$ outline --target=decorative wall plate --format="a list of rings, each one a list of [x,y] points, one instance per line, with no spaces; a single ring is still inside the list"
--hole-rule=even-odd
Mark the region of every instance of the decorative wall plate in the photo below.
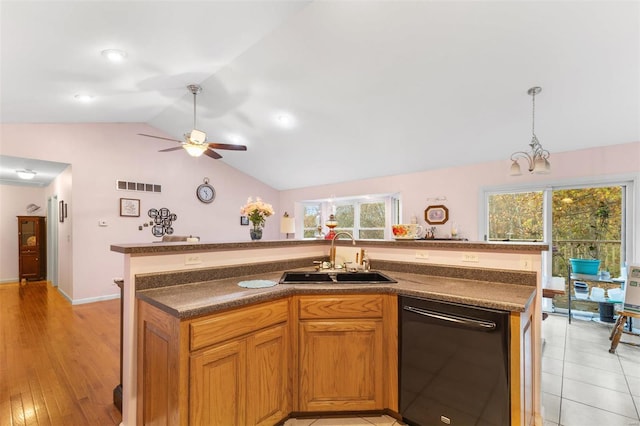
[[[447,207],[443,205],[433,205],[427,207],[424,214],[425,220],[427,223],[432,225],[443,224],[447,222],[449,217],[449,213]]]

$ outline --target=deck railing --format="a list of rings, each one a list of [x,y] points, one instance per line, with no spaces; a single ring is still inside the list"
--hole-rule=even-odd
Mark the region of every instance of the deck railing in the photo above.
[[[590,246],[598,245],[599,249],[599,253],[597,258],[601,260],[600,269],[609,271],[612,277],[618,277],[620,274],[621,244],[621,240],[602,240],[598,241],[588,240],[563,240],[561,241],[554,241],[555,252],[556,254],[553,258],[553,265],[552,270],[554,276],[567,276],[567,268],[566,263],[562,260],[565,259],[568,263],[570,258],[583,258],[588,259],[592,258],[589,249]]]

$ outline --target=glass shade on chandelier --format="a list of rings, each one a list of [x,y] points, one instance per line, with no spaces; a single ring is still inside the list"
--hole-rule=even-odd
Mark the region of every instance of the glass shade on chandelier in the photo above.
[[[535,96],[543,90],[539,87],[531,87],[527,93],[532,96],[532,139],[529,145],[531,150],[530,152],[519,151],[512,154],[511,159],[512,163],[510,167],[510,176],[517,176],[522,174],[519,160],[522,159],[526,161],[527,165],[527,169],[530,173],[541,174],[548,174],[551,170],[551,166],[548,160],[550,153],[542,147],[535,133]]]

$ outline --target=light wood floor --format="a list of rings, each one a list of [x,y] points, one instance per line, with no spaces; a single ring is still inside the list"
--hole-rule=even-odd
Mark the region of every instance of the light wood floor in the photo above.
[[[58,291],[45,281],[27,283],[24,287],[17,284],[0,284],[0,426],[11,425],[118,425],[121,421],[121,415],[112,402],[112,390],[119,382],[119,300],[115,300],[72,306]]]

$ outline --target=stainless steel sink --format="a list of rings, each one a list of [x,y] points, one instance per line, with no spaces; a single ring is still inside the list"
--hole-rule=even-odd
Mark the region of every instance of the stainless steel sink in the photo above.
[[[397,281],[378,271],[362,272],[330,272],[326,271],[312,272],[289,271],[284,272],[279,282],[281,284],[368,284],[391,283],[397,283]]]

